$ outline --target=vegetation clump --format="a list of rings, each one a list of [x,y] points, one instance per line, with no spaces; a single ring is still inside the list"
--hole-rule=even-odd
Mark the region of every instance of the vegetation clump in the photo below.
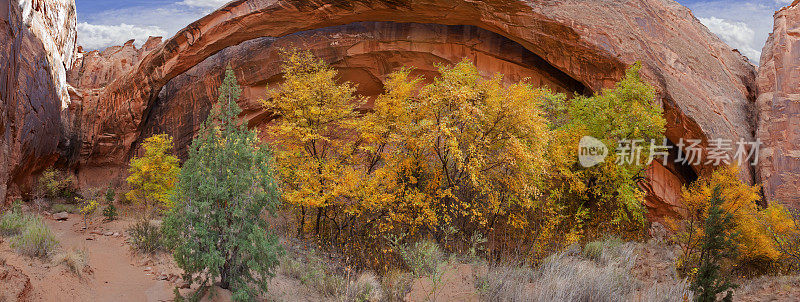
[[[12,249],[21,254],[32,257],[45,258],[49,257],[52,253],[59,245],[59,243],[55,236],[49,228],[39,217],[29,216],[22,218],[25,222],[19,234],[11,238],[10,242]]]
[[[141,253],[148,254],[153,254],[164,250],[164,243],[161,229],[156,225],[149,221],[145,220],[139,220],[127,229],[129,237],[128,241],[135,250]]]
[[[472,62],[465,60],[454,65],[439,67],[439,75],[428,85],[406,68],[390,74],[385,82],[386,92],[374,99],[373,110],[364,110],[364,99],[356,95],[354,86],[348,83],[338,84],[335,70],[306,51],[286,51],[283,83],[262,103],[280,117],[268,129],[277,145],[276,158],[285,204],[297,218],[298,234],[334,244],[366,265],[381,269],[398,256],[382,238],[407,234],[410,241],[432,238],[449,251],[466,250],[471,244],[466,237],[451,234],[479,234],[481,238],[492,238],[490,254],[524,250],[536,260],[573,243],[606,231],[627,238],[642,236],[646,223],[642,204],[644,195],[637,183],[646,167],[649,152],[640,152],[622,159],[612,154],[603,164],[587,168],[578,165],[576,147],[582,136],[593,136],[611,147],[631,138],[662,142],[665,122],[656,103],[654,89],[640,80],[636,64],[615,87],[592,96],[571,98],[525,82],[509,83],[499,74],[484,79]]]
[[[52,199],[60,198],[67,199],[74,197],[76,194],[77,182],[74,176],[64,172],[56,170],[51,167],[45,170],[38,179],[36,184],[35,193],[38,197]]]

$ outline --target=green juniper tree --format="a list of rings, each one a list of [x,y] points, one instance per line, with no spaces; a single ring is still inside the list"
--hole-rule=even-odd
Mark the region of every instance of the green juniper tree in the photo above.
[[[719,293],[727,292],[722,301],[732,301],[732,289],[737,287],[721,275],[720,263],[725,259],[729,259],[734,256],[736,246],[734,240],[737,235],[730,232],[735,228],[732,215],[724,211],[721,206],[724,202],[720,186],[714,186],[707,218],[704,224],[704,235],[702,243],[699,268],[690,288],[695,292],[695,301],[702,302],[715,302]]]
[[[266,212],[272,212],[279,199],[279,193],[272,171],[273,165],[271,152],[267,146],[260,145],[256,132],[248,130],[246,126],[235,118],[242,111],[236,103],[241,92],[233,72],[229,67],[222,85],[219,89],[220,95],[217,103],[195,138],[189,151],[189,157],[181,171],[174,197],[174,207],[164,220],[164,232],[177,263],[191,280],[204,286],[209,285],[219,278],[219,286],[233,291],[235,300],[250,300],[260,293],[266,292],[268,282],[282,250],[275,236],[262,216]]]

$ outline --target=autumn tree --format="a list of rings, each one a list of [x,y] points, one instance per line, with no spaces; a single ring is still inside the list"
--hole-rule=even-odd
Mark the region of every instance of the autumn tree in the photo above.
[[[664,129],[666,122],[662,115],[661,106],[656,102],[654,88],[641,80],[639,72],[641,66],[637,63],[627,70],[624,78],[611,89],[604,90],[592,96],[577,96],[571,99],[560,96],[547,98],[543,105],[553,130],[548,152],[550,163],[544,190],[548,193],[548,198],[554,202],[552,212],[575,218],[563,220],[572,223],[562,227],[562,231],[578,236],[595,234],[584,234],[588,230],[598,233],[614,232],[623,235],[641,232],[645,225],[644,193],[638,186],[651,159],[650,146],[664,145]],[[590,136],[603,142],[609,149],[609,155],[604,162],[592,167],[582,167],[577,162],[578,156],[576,147],[583,136]]]
[[[174,155],[170,154],[173,147],[172,138],[165,134],[159,134],[147,138],[142,145],[145,152],[143,156],[131,159],[129,171],[131,175],[126,179],[132,189],[125,195],[128,199],[144,206],[145,208],[145,215],[150,215],[152,208],[159,208],[163,210],[169,209],[171,206],[169,197],[175,185],[180,169],[178,165],[179,161]]]
[[[385,226],[404,223],[412,233],[421,226],[442,240],[447,229],[452,228],[468,233],[501,225],[520,230],[528,226],[525,214],[539,205],[540,198],[539,181],[545,170],[548,127],[540,109],[536,105],[550,93],[525,83],[507,84],[500,74],[485,79],[470,61],[464,60],[452,66],[440,66],[439,76],[430,84],[419,88],[419,80],[409,78],[410,70],[402,70],[390,75],[387,85],[387,93],[377,98],[373,114],[368,116],[370,129],[362,130],[369,152],[380,152],[371,176],[372,182],[380,182],[389,191],[366,198],[365,205],[379,205],[394,212]]]
[[[262,215],[272,212],[279,198],[279,191],[273,175],[272,155],[268,147],[260,143],[256,132],[248,129],[237,117],[241,110],[237,104],[241,92],[232,69],[228,68],[223,82],[219,89],[220,96],[209,116],[198,132],[189,150],[189,157],[181,171],[173,199],[174,206],[164,221],[164,233],[170,244],[177,264],[184,270],[187,279],[207,286],[219,279],[220,287],[234,291],[234,300],[249,300],[266,291],[269,279],[273,276],[281,246]]]
[[[348,83],[336,84],[336,71],[307,51],[286,51],[282,53],[287,62],[282,66],[284,82],[277,88],[271,91],[268,99],[262,101],[265,107],[280,116],[271,129],[277,150],[276,157],[285,192],[284,197],[288,203],[298,208],[299,226],[298,234],[302,235],[306,227],[307,216],[311,215],[314,232],[319,233],[322,217],[330,215],[330,209],[335,205],[342,202],[341,195],[355,186],[352,157],[357,143],[354,130],[358,114],[357,110],[364,102],[355,96],[355,87]]]

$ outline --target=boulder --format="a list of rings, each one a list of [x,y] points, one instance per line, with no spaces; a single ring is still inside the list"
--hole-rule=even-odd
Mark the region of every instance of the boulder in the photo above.
[[[66,212],[60,212],[52,215],[52,218],[57,221],[64,221],[68,220],[69,216],[70,215]]]

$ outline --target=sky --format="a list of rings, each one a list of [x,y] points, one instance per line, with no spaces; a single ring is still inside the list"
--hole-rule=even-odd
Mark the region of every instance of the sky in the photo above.
[[[148,36],[162,36],[168,38],[187,25],[228,2],[227,0],[76,0],[78,19],[78,43],[87,50],[102,49],[109,46],[122,44],[131,39],[136,39],[135,45],[139,46],[146,41]],[[774,11],[792,2],[792,0],[676,0],[680,3],[690,8],[698,19],[730,46],[737,49],[754,63],[758,63],[761,50],[772,28]]]

